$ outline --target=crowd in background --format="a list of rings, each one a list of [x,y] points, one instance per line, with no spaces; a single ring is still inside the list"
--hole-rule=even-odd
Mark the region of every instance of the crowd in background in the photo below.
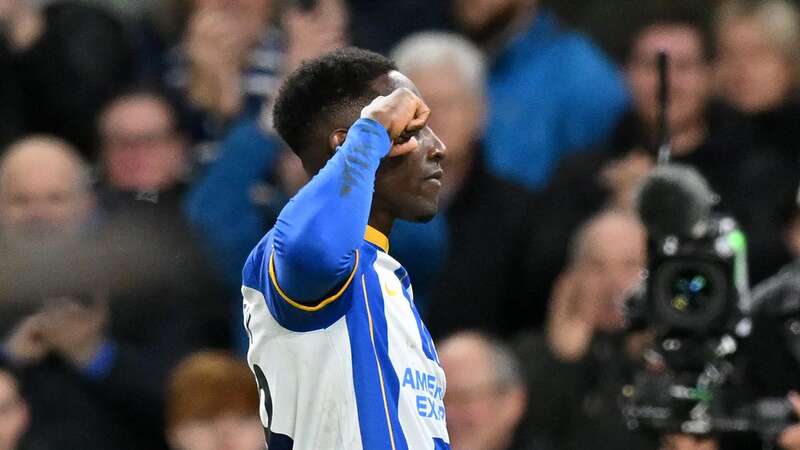
[[[241,322],[241,267],[251,249],[272,225],[284,204],[308,179],[300,163],[272,129],[271,105],[283,78],[307,59],[351,44],[390,55],[418,87],[432,112],[429,124],[447,145],[440,213],[429,224],[396,223],[389,252],[406,267],[413,281],[415,300],[437,344],[447,379],[447,419],[453,450],[611,450],[755,448],[718,439],[673,434],[660,438],[629,431],[617,405],[620,390],[632,377],[652,336],[626,330],[623,301],[642,280],[647,261],[646,232],[634,212],[636,188],[653,168],[660,137],[657,53],[665,50],[670,57],[668,123],[674,160],[697,168],[718,196],[717,211],[735,216],[748,238],[749,280],[764,299],[763,315],[779,325],[785,312],[775,274],[791,281],[800,269],[793,261],[800,255],[800,10],[792,0],[586,0],[569,2],[537,0],[0,0],[0,450],[93,449],[252,450],[265,448],[256,384],[244,361],[248,340]],[[765,394],[783,396],[800,387],[800,358],[767,330],[759,340],[781,370],[753,369]],[[781,434],[783,449],[800,450],[800,427]]]

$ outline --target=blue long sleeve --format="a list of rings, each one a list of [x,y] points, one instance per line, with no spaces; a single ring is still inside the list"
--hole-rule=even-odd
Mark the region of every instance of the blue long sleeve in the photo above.
[[[280,214],[274,229],[274,259],[278,283],[288,295],[299,302],[314,303],[342,284],[354,267],[356,249],[361,245],[368,222],[374,189],[375,175],[381,160],[390,150],[391,142],[385,128],[377,122],[369,119],[359,119],[349,130],[345,142],[323,168],[288,204]]]

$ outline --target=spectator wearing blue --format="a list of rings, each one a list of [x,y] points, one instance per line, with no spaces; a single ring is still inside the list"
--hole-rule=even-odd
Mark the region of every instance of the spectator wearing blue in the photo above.
[[[442,162],[444,174],[439,213],[432,221],[422,224],[397,221],[392,232],[392,252],[407,269],[414,283],[415,301],[425,317],[431,333],[437,338],[465,327],[482,328],[499,335],[508,335],[529,324],[536,307],[530,300],[536,282],[526,271],[526,260],[532,253],[525,250],[532,227],[532,195],[521,186],[507,181],[487,171],[483,157],[482,137],[485,129],[485,89],[486,63],[481,51],[466,39],[456,34],[440,32],[425,32],[413,35],[401,42],[392,54],[400,70],[411,78],[423,94],[433,112],[429,122],[447,146],[448,156]]]
[[[608,136],[617,120],[627,107],[628,97],[620,72],[587,37],[564,28],[550,11],[540,8],[537,0],[454,0],[454,13],[461,27],[492,59],[488,81],[488,127],[494,131],[486,137],[487,163],[494,173],[520,183],[533,190],[543,188],[561,156],[602,141]]]

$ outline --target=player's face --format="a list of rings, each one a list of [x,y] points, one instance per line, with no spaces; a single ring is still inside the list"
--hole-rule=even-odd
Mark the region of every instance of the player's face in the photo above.
[[[445,145],[427,124],[415,136],[419,143],[415,150],[401,156],[383,159],[376,175],[375,206],[384,209],[393,217],[403,220],[422,222],[430,220],[437,213],[443,172],[440,164],[445,154]],[[401,73],[395,71],[378,81],[379,91],[385,95],[400,87],[406,87],[422,98],[415,84]],[[432,110],[432,115],[437,113]]]

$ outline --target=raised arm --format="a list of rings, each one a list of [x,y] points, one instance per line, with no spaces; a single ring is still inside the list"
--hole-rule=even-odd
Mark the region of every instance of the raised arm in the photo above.
[[[320,171],[289,203],[280,214],[274,227],[273,252],[266,251],[264,256],[274,258],[275,274],[280,288],[294,300],[306,304],[314,304],[342,285],[354,268],[357,248],[361,245],[371,209],[376,172],[382,158],[398,156],[414,150],[418,144],[415,138],[393,145],[403,135],[410,135],[425,126],[429,112],[427,106],[410,90],[401,87],[387,96],[378,97],[362,110],[361,118],[353,124],[335,153]]]

